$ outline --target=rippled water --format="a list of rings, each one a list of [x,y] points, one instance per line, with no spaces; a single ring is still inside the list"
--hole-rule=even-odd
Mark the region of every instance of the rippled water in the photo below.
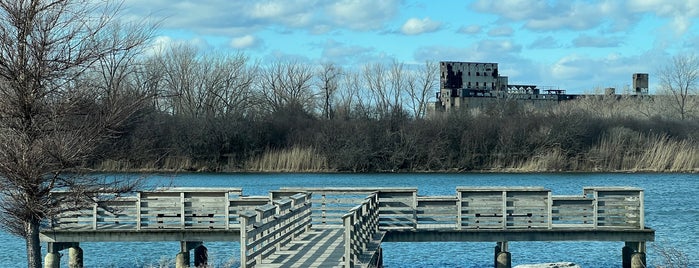
[[[153,185],[241,187],[246,195],[266,195],[268,190],[286,186],[331,187],[361,186],[366,187],[418,187],[420,195],[455,195],[457,186],[543,186],[552,190],[554,195],[581,194],[583,186],[633,186],[645,189],[645,201],[646,225],[656,229],[656,242],[648,244],[648,264],[656,267],[662,260],[655,254],[658,247],[680,249],[692,262],[689,267],[699,267],[699,196],[699,175],[693,174],[181,174],[176,175],[151,176],[149,182]],[[492,267],[494,243],[481,243],[431,242],[427,243],[383,243],[385,267]],[[509,246],[513,264],[567,261],[578,263],[583,267],[620,267],[622,242],[511,242]],[[174,267],[173,259],[179,250],[178,242],[134,243],[111,242],[107,243],[82,243],[86,267]],[[0,267],[25,266],[24,240],[0,232],[0,251]],[[205,243],[209,251],[209,262],[215,267],[238,267],[239,247],[238,243]],[[62,267],[67,267],[67,257],[62,257]]]

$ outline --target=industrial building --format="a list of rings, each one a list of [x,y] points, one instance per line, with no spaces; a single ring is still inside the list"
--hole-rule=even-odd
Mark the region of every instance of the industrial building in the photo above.
[[[499,72],[498,63],[442,61],[440,65],[440,89],[437,93],[433,109],[437,112],[458,109],[483,108],[497,100],[512,100],[531,104],[535,107],[544,107],[554,105],[561,101],[570,100],[585,96],[574,94],[566,94],[565,90],[554,88],[540,88],[536,85],[528,85],[508,84],[508,76],[502,76]],[[642,73],[635,73],[632,78],[635,95],[648,95],[648,74]],[[607,95],[615,95],[614,88],[606,89]]]

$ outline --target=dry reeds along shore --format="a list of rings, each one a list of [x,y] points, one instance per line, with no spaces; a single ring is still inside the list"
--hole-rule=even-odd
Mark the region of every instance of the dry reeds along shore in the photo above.
[[[329,119],[315,117],[301,111],[253,121],[224,120],[215,125],[202,121],[191,121],[171,115],[159,115],[162,133],[151,133],[152,139],[126,151],[122,147],[104,148],[106,157],[93,166],[102,171],[192,171],[221,172],[236,171],[269,172],[381,172],[390,171],[409,172],[480,171],[503,172],[699,172],[699,109],[685,115],[687,119],[680,119],[668,103],[668,98],[626,96],[607,98],[600,96],[562,102],[552,107],[538,107],[516,102],[494,103],[493,107],[454,112],[425,119],[416,119],[403,112],[384,118],[366,117]],[[159,148],[146,147],[142,144],[156,144]],[[140,141],[127,135],[124,140]],[[692,103],[699,104],[695,97]]]

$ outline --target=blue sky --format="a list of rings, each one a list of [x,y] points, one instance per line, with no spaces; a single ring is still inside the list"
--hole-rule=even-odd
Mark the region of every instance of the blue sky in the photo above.
[[[191,43],[206,50],[241,51],[264,62],[290,58],[312,63],[333,62],[349,68],[359,67],[367,63],[397,61],[409,64],[420,64],[426,61],[455,61],[498,62],[502,75],[508,75],[510,83],[538,85],[564,89],[571,93],[593,93],[595,89],[614,87],[620,92],[631,83],[632,73],[639,72],[650,74],[651,92],[655,89],[654,72],[674,55],[693,52],[699,45],[699,0],[638,0],[620,1],[572,0],[568,1],[482,0],[467,1],[435,0],[345,0],[335,1],[313,0],[198,0],[126,0],[124,15],[139,19],[159,21],[161,26],[153,44],[158,46],[176,43]]]

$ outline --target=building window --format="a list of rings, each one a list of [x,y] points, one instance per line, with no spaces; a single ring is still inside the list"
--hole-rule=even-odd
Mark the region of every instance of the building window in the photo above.
[[[476,72],[476,76],[480,76],[480,73],[478,72]]]

